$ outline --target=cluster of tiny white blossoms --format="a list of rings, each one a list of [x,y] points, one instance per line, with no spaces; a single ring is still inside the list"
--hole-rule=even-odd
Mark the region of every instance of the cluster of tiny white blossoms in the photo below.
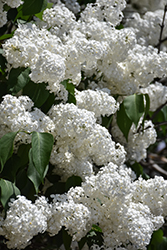
[[[77,107],[81,109],[85,109],[91,111],[95,113],[95,117],[106,116],[104,115],[109,116],[112,114],[116,113],[119,107],[119,105],[120,104],[116,103],[115,99],[106,92],[105,93],[105,89],[99,90],[93,91],[95,90],[91,90],[87,89],[89,90],[77,91],[76,89],[75,95],[76,99],[76,103]]]
[[[103,85],[111,90],[111,94],[122,94],[126,95],[136,93],[141,86],[145,87],[156,77],[162,78],[167,72],[167,57],[166,53],[157,54],[157,50],[152,47],[148,47],[140,46],[137,42],[134,28],[125,28],[121,30],[113,28],[119,24],[122,19],[122,11],[126,6],[125,1],[98,1],[94,4],[88,4],[77,22],[75,16],[64,4],[58,2],[52,9],[46,9],[43,14],[43,28],[38,27],[34,24],[29,24],[20,25],[12,38],[8,40],[3,46],[4,54],[8,61],[14,68],[30,66],[32,72],[30,76],[33,81],[38,83],[43,82],[48,82],[50,91],[54,92],[60,82],[66,79],[71,79],[74,85],[78,85],[81,80],[81,70],[86,71],[92,70],[101,71],[102,77]],[[148,69],[143,72],[143,68]]]
[[[70,10],[75,14],[76,14],[81,11],[79,10],[81,9],[79,3],[78,4],[77,0],[62,0],[62,1],[69,10]],[[58,0],[50,0],[48,1],[54,4],[56,4],[61,1]]]
[[[39,109],[37,108],[31,109],[35,105],[34,104],[31,99],[27,96],[19,96],[18,98],[14,96],[8,94],[3,97],[3,101],[0,104],[0,114],[1,112],[0,121],[0,127],[2,128],[1,133],[0,132],[1,137],[7,132],[15,132],[20,131],[16,137],[16,141],[22,143],[30,143],[31,141],[31,135],[24,133],[24,131],[29,133],[34,131],[41,132],[52,132],[54,129],[54,124],[52,120]]]
[[[15,200],[10,203],[9,204],[10,208],[7,212],[7,215],[5,220],[3,221],[2,226],[2,230],[1,235],[3,235],[8,239],[7,244],[8,249],[13,248],[24,249],[26,246],[30,244],[30,240],[36,235],[39,233],[45,232],[47,228],[47,221],[51,214],[50,211],[50,205],[49,205],[44,197],[39,198],[34,204],[29,200],[28,200],[23,196],[18,196],[18,199]]]
[[[30,79],[38,84],[44,82],[48,84],[46,88],[55,95],[55,100],[63,100],[59,105],[53,105],[47,114],[35,107],[31,99],[26,96],[15,97],[9,94],[5,96],[0,104],[0,138],[9,131],[20,131],[14,141],[22,143],[31,143],[31,136],[22,131],[30,133],[34,131],[51,133],[55,139],[49,162],[53,165],[53,172],[61,176],[61,181],[65,181],[72,175],[80,176],[82,180],[81,187],[71,188],[67,193],[60,195],[56,194],[51,196],[54,200],[50,203],[43,197],[37,198],[34,204],[21,195],[11,202],[5,219],[0,218],[0,235],[4,235],[7,240],[7,248],[26,248],[33,236],[46,231],[52,236],[57,234],[63,226],[72,237],[72,241],[78,241],[89,232],[93,224],[97,225],[102,229],[104,242],[103,249],[114,250],[138,249],[145,250],[151,239],[152,233],[163,225],[164,218],[167,214],[167,181],[160,177],[145,181],[141,178],[135,181],[136,175],[124,164],[126,160],[132,162],[139,162],[146,157],[147,148],[156,141],[156,131],[151,121],[145,121],[143,127],[140,121],[137,128],[132,124],[127,141],[117,126],[115,114],[119,108],[119,104],[112,95],[119,95],[124,96],[136,93],[147,93],[150,98],[150,111],[155,110],[167,101],[167,88],[160,83],[150,84],[156,77],[161,78],[167,76],[167,55],[165,51],[159,53],[152,45],[158,44],[159,25],[162,21],[164,1],[141,1],[139,5],[149,10],[162,9],[153,13],[147,11],[142,18],[137,12],[127,19],[125,24],[126,28],[119,30],[114,27],[119,25],[123,17],[123,11],[126,6],[125,0],[98,0],[93,4],[88,4],[77,19],[75,15],[81,9],[75,0],[63,1],[52,0],[53,7],[43,12],[43,20],[32,23],[19,24],[12,38],[7,40],[3,45],[3,51],[10,68],[27,67],[31,68]],[[89,82],[92,89],[75,90],[76,105],[67,103],[68,93],[61,82],[68,79],[78,88],[82,80],[82,72],[85,78],[95,76],[96,82]],[[111,133],[98,122],[102,116],[110,116],[113,115]],[[17,7],[23,2],[19,1],[3,1],[0,5],[0,15],[5,2],[12,7]],[[0,24],[6,22],[6,15],[3,10]],[[100,249],[100,247],[94,245],[91,249]],[[155,27],[155,35],[152,27]],[[134,0],[132,4],[138,3]],[[100,170],[95,169],[95,165]]]
[[[115,141],[119,142],[123,145],[124,145],[126,152],[127,152],[126,159],[131,161],[132,163],[136,161],[140,163],[140,160],[145,159],[147,155],[147,149],[150,145],[155,143],[156,141],[157,134],[153,124],[152,121],[148,121],[146,120],[143,127],[141,123],[142,119],[139,123],[137,127],[133,124],[132,125],[129,132],[128,136],[128,140],[126,140],[123,134],[119,128],[116,122],[116,118],[114,117],[112,124],[111,132],[115,140]]]
[[[87,234],[91,228],[92,224],[98,225],[103,230],[104,249],[116,249],[123,245],[127,249],[131,246],[135,249],[144,249],[149,244],[152,233],[163,225],[164,221],[163,216],[167,216],[167,196],[165,191],[167,187],[167,182],[161,177],[157,177],[146,181],[141,178],[135,181],[135,175],[132,170],[123,165],[119,167],[112,162],[105,166],[95,175],[86,178],[81,187],[72,188],[65,194],[61,194],[52,195],[53,201],[49,204],[44,197],[37,198],[34,204],[21,195],[9,204],[10,207],[7,213],[7,217],[1,223],[1,235],[5,235],[8,240],[7,244],[8,248],[12,248],[16,247],[20,249],[25,247],[29,243],[33,236],[41,232],[47,231],[52,236],[56,235],[62,227],[65,227],[69,234],[73,237],[73,241],[79,240]]]
[[[96,119],[94,113],[85,109],[80,109],[73,104],[60,104],[52,107],[48,114],[54,123],[55,127],[53,134],[56,140],[56,143],[53,147],[50,160],[53,165],[56,165],[55,172],[61,174],[62,178],[67,178],[73,174],[77,174],[83,178],[88,175],[93,174],[93,167],[92,162],[99,166],[107,163],[112,162],[119,165],[125,161],[125,155],[126,153],[123,147],[119,143],[115,144],[110,135],[107,129],[96,123]]]
[[[163,18],[163,15],[164,11],[162,10],[157,10],[153,12],[149,11],[147,12],[142,16],[137,12],[130,14],[126,17],[126,21],[124,25],[126,27],[133,27],[135,30],[136,37],[139,44],[147,46],[150,45],[154,46],[158,45],[159,41],[159,36]],[[164,27],[162,37],[162,39],[166,37],[167,35],[167,16],[164,21]],[[165,46],[164,49],[165,51]]]
[[[159,82],[154,82],[156,83],[151,84],[147,87],[145,88],[141,88],[140,91],[142,94],[148,94],[150,99],[150,111],[154,111],[159,107],[167,102],[167,87],[163,85]],[[155,97],[156,95],[156,99]]]

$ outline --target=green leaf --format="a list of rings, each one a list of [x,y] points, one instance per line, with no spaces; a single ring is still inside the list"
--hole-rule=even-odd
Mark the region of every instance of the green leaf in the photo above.
[[[39,18],[41,21],[42,19],[42,18],[44,10],[39,13],[35,14],[35,16]],[[45,9],[47,9],[48,7],[48,9],[52,8],[53,4],[54,3],[47,3],[47,5]]]
[[[112,121],[113,116],[111,115],[109,116],[102,116],[102,124],[101,125],[108,129],[109,129],[110,126]]]
[[[45,103],[48,98],[50,94],[48,90],[46,89],[46,85],[45,83],[41,83],[37,84],[31,81],[24,87],[23,91],[23,95],[26,95],[30,97],[34,103],[35,106],[39,108]]]
[[[132,170],[136,173],[137,177],[144,175],[143,174],[143,167],[138,163],[136,162],[132,165],[131,166]]]
[[[53,135],[48,133],[43,133],[33,132],[32,135],[32,157],[34,165],[41,179],[42,182],[47,166],[49,162],[50,156],[52,149],[54,141]]]
[[[9,34],[5,34],[1,36],[0,37],[0,41],[7,39],[12,37],[14,33],[14,31]]]
[[[3,179],[0,179],[0,185],[1,191],[0,200],[4,208],[6,207],[8,202],[9,202],[10,198],[13,198],[20,194],[20,190],[11,182],[7,180]]]
[[[92,230],[94,231],[101,232],[102,234],[102,229],[98,226],[94,224],[92,226]]]
[[[23,9],[22,8],[23,14],[24,15],[33,15],[39,13],[44,10],[47,6],[47,0],[24,0]]]
[[[20,90],[24,88],[26,84],[30,81],[29,72],[30,74],[30,68],[25,68],[27,69],[23,68],[12,68],[9,74],[8,84],[8,88],[10,92],[10,93],[15,94],[19,92]]]
[[[16,179],[16,175],[18,171],[21,166],[20,164],[22,159],[18,156],[14,154],[13,153],[12,157],[9,158],[5,164],[2,172],[1,173],[1,177],[4,179],[6,179],[14,183],[15,183]]]
[[[17,154],[20,158],[20,166],[28,165],[27,164],[29,159],[28,154],[29,156],[29,151],[31,147],[31,144],[21,144],[18,149]]]
[[[81,177],[77,176],[76,176],[72,175],[74,176],[69,177],[66,182],[65,186],[65,190],[66,192],[72,187],[81,186],[82,181]]]
[[[160,229],[159,229],[153,233],[150,243],[148,247],[148,250],[158,250],[156,249],[160,250],[161,249],[166,250],[166,247],[165,249],[161,248],[160,247],[160,246],[163,241],[163,231]]]
[[[161,110],[164,116],[164,121],[167,121],[167,105],[165,106],[161,109]]]
[[[12,132],[5,134],[0,140],[0,158],[1,168],[1,172],[3,169],[4,165],[8,159],[12,156],[13,152],[13,146],[14,140],[18,132]]]
[[[31,200],[33,201],[35,200],[35,196],[36,192],[33,184],[27,176],[27,172],[25,168],[23,169],[21,169],[18,173],[16,177],[16,183],[17,187],[21,190],[21,194],[25,196],[26,198]]]
[[[72,103],[76,104],[75,91],[75,86],[70,82],[68,81],[70,80],[65,80],[60,83],[65,87],[65,88],[68,92],[68,103]]]
[[[63,230],[62,236],[63,234],[63,240],[64,246],[66,250],[71,250],[70,246],[72,241],[72,237],[68,234],[66,230]]]
[[[144,115],[142,123],[143,130],[144,128],[144,122],[149,112],[150,106],[150,99],[148,94],[144,94],[145,98],[146,104],[144,108]]]
[[[49,198],[50,198],[50,195],[54,193],[55,194],[63,194],[65,191],[65,183],[63,182],[57,182],[52,185],[53,186],[48,187],[45,193],[45,196]]]
[[[87,241],[87,239],[88,238],[84,237],[78,242],[79,250],[83,250],[82,249]]]
[[[125,111],[124,105],[122,104],[121,103],[119,111],[117,111],[117,124],[120,129],[124,135],[127,141],[128,141],[128,136],[130,128],[131,128],[132,122],[127,115]]]
[[[124,99],[123,103],[125,110],[126,113],[129,118],[135,125],[137,127],[139,120],[143,114],[145,110],[144,105],[143,95],[142,94],[140,95],[134,94],[129,96]]]
[[[37,171],[35,167],[33,162],[32,149],[30,149],[29,154],[29,164],[28,168],[27,173],[28,178],[31,180],[34,185],[36,193],[36,194],[38,193],[38,189],[41,183],[42,183],[40,175]]]
[[[7,61],[5,57],[0,53],[0,68],[4,71],[5,70]]]
[[[167,248],[167,237],[163,237],[163,239],[158,246],[158,250],[166,250]]]

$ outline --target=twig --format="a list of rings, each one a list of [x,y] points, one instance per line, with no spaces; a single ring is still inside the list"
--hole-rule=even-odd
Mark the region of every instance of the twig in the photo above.
[[[153,161],[154,160],[149,159],[149,162],[152,168],[153,168],[160,173],[166,176],[167,176],[167,171],[166,171],[163,169]]]
[[[153,114],[151,118],[150,118],[153,122],[153,120],[156,116],[167,103],[167,101],[158,108],[157,109]]]
[[[159,42],[157,46],[158,50],[158,55],[160,52],[160,48],[162,41],[162,37],[164,26],[165,18],[167,10],[167,3],[164,8],[164,13],[162,23],[160,26],[161,28],[160,33]]]
[[[158,127],[163,125],[167,125],[167,121],[162,121],[164,122],[160,122],[154,123],[154,127]]]

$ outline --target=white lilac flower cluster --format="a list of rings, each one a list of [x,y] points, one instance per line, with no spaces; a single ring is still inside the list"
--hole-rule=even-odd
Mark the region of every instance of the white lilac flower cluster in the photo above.
[[[110,135],[107,129],[96,123],[96,119],[94,113],[85,109],[81,109],[77,108],[74,104],[60,104],[52,107],[48,114],[52,120],[55,126],[54,132],[52,132],[56,139],[56,143],[53,147],[50,160],[53,165],[56,165],[55,173],[62,175],[62,179],[66,179],[73,174],[80,175],[84,180],[87,175],[90,176],[93,172],[93,163],[99,166],[107,163],[112,162],[119,165],[125,161],[125,155],[126,153],[124,149],[119,143],[115,144]]]
[[[30,23],[19,26],[14,35],[11,39],[7,40],[3,46],[4,54],[8,62],[13,68],[22,67],[31,67],[31,72],[30,77],[35,83],[47,82],[49,90],[56,93],[59,83],[66,79],[71,79],[74,85],[78,85],[81,80],[81,71],[87,73],[92,71],[96,73],[100,71],[102,76],[100,86],[106,87],[110,89],[112,94],[129,95],[137,92],[140,87],[146,87],[156,77],[160,78],[167,74],[167,57],[166,53],[157,54],[157,50],[152,47],[145,47],[137,44],[136,33],[135,29],[131,28],[126,28],[119,30],[113,28],[119,24],[122,18],[122,11],[125,7],[125,1],[98,1],[94,4],[89,4],[81,14],[81,18],[77,21],[73,13],[63,4],[59,2],[51,9],[46,9],[43,14],[43,28]]]
[[[166,193],[167,183],[162,177],[156,177],[146,181],[141,178],[135,181],[135,175],[132,170],[123,165],[119,167],[111,162],[100,170],[96,176],[94,175],[86,178],[81,187],[72,188],[65,194],[61,194],[52,195],[53,201],[49,204],[44,197],[37,198],[34,204],[21,195],[9,204],[10,207],[7,213],[7,217],[1,223],[0,235],[5,235],[8,240],[7,244],[8,248],[12,248],[16,247],[22,249],[27,245],[34,235],[46,231],[52,236],[57,234],[63,226],[65,227],[69,234],[73,237],[73,241],[79,241],[91,228],[92,224],[98,225],[103,230],[104,249],[121,249],[120,247],[139,249],[145,250],[150,241],[152,233],[163,225],[164,221],[163,216],[167,216],[167,197]]]
[[[10,207],[4,220],[0,218],[0,234],[6,236],[8,248],[25,248],[32,238],[39,233],[46,231],[51,235],[57,234],[62,227],[66,228],[75,241],[79,241],[91,228],[94,223],[102,229],[104,240],[104,249],[115,249],[124,250],[132,248],[145,250],[150,241],[153,232],[161,227],[167,214],[167,181],[160,177],[146,181],[141,178],[135,181],[135,174],[124,165],[125,160],[132,162],[138,162],[146,157],[146,151],[150,144],[155,143],[156,133],[152,121],[145,121],[143,127],[140,121],[137,129],[133,124],[129,132],[128,140],[127,142],[117,125],[115,115],[119,107],[113,95],[130,95],[136,93],[149,93],[152,112],[167,101],[167,88],[160,83],[150,84],[156,77],[160,78],[167,76],[167,55],[164,51],[158,54],[158,50],[153,47],[157,42],[151,26],[155,27],[157,35],[159,31],[158,25],[162,19],[160,10],[156,12],[156,17],[154,21],[152,12],[148,12],[142,17],[134,13],[134,23],[127,19],[126,28],[119,30],[115,28],[121,23],[126,4],[125,0],[98,0],[93,4],[88,4],[77,21],[74,13],[78,13],[67,6],[77,1],[63,1],[64,4],[59,1],[54,1],[53,7],[43,12],[43,21],[24,24],[19,24],[12,38],[7,40],[2,46],[6,58],[10,68],[27,67],[31,68],[30,79],[39,85],[43,81],[48,84],[47,89],[55,94],[55,100],[63,100],[59,105],[53,105],[47,114],[35,107],[31,99],[26,96],[15,97],[9,94],[5,96],[0,104],[0,138],[8,132],[19,131],[15,141],[22,143],[31,143],[30,134],[23,133],[23,131],[30,132],[34,131],[51,133],[55,140],[51,154],[50,162],[54,167],[53,172],[61,176],[61,181],[66,181],[68,177],[75,175],[80,176],[83,182],[81,187],[71,188],[66,194],[58,195],[52,195],[53,201],[49,204],[43,196],[32,203],[24,197],[20,196],[9,204]],[[68,79],[77,87],[83,79],[81,72],[85,78],[94,76],[95,82],[89,82],[92,89],[75,90],[76,105],[67,103],[68,93],[61,82]],[[113,115],[111,133],[104,127],[97,123],[99,118]],[[162,7],[163,0],[158,2],[156,6]],[[95,166],[101,169],[95,174]],[[149,1],[154,6],[157,1]],[[144,39],[148,33],[149,39]],[[22,2],[15,1],[15,5]],[[138,19],[139,25],[135,26]],[[4,7],[0,4],[0,10]],[[4,14],[1,20],[5,20]],[[141,6],[145,4],[142,0]]]
[[[9,95],[4,96],[3,100],[0,105],[0,109],[1,115],[0,119],[1,137],[8,132],[14,132],[19,131],[19,132],[15,139],[15,144],[17,141],[17,147],[22,143],[31,143],[31,134],[26,134],[35,131],[52,133],[56,142],[53,148],[50,161],[54,165],[56,165],[55,171],[62,176],[62,180],[66,180],[70,176],[74,174],[81,176],[84,180],[85,176],[90,176],[93,172],[93,163],[100,165],[106,164],[112,162],[119,165],[124,162],[126,153],[123,146],[118,143],[116,145],[107,129],[96,123],[95,112],[92,112],[82,108],[82,110],[73,104],[61,104],[53,106],[47,116],[39,108],[33,108],[33,102],[29,97],[25,96],[16,97],[8,94]],[[113,105],[113,107],[109,110],[110,114],[115,113],[118,107],[114,98],[108,98],[108,105]],[[104,93],[102,90],[102,93],[98,93],[96,98]],[[104,106],[103,110],[107,109]]]
[[[16,248],[23,249],[28,245],[30,244],[30,240],[36,235],[39,233],[42,233],[46,231],[47,227],[47,221],[51,213],[50,212],[50,206],[45,198],[46,197],[40,197],[34,204],[29,200],[28,200],[23,196],[18,196],[18,199],[13,201],[9,203],[10,209],[8,210],[6,218],[3,224],[2,229],[1,235],[3,235],[10,241],[7,241],[7,246],[9,249],[12,248]]]
[[[153,12],[149,11],[147,12],[142,16],[140,16],[140,14],[136,12],[133,13],[133,12],[126,17],[126,21],[124,25],[126,27],[130,27],[135,29],[136,39],[137,37],[137,42],[142,45],[147,46],[149,45],[156,46],[158,45],[159,41],[160,32],[162,23],[164,10],[159,10],[159,9]],[[164,21],[164,27],[162,35],[162,39],[164,39],[167,35],[167,16]],[[165,46],[161,48],[165,50]]]
[[[115,140],[115,141],[120,142],[124,146],[127,153],[126,157],[130,162],[134,163],[135,161],[140,162],[140,160],[145,159],[147,155],[147,149],[150,145],[155,143],[156,141],[157,134],[153,124],[152,121],[147,121],[147,119],[144,123],[144,127],[142,124],[142,120],[140,120],[138,126],[136,127],[133,123],[132,125],[129,132],[128,136],[128,140],[126,140],[123,134],[119,128],[116,122],[116,118],[114,117],[112,124],[111,132]]]
[[[147,87],[145,88],[141,88],[140,91],[142,94],[148,94],[150,99],[150,111],[154,111],[163,104],[165,104],[167,101],[167,87],[163,85],[159,82],[154,82],[156,83],[151,84]]]
[[[87,89],[89,90],[77,91],[76,89],[75,95],[76,99],[76,103],[77,107],[81,109],[85,109],[91,111],[95,113],[95,117],[106,116],[104,115],[109,116],[112,114],[116,113],[119,107],[119,105],[120,104],[116,103],[115,99],[106,92],[105,93],[105,89],[97,90],[96,91]]]
[[[78,4],[77,0],[62,0],[62,1],[69,10],[70,10],[75,14],[76,14],[81,11],[79,10],[81,9],[79,3]],[[54,4],[56,4],[61,1],[58,0],[50,0],[48,1]]]
[[[8,94],[3,97],[3,101],[0,104],[0,114],[1,112],[0,121],[0,125],[1,131],[0,135],[1,137],[8,132],[13,132],[20,131],[16,137],[16,141],[22,143],[30,143],[31,141],[31,135],[23,132],[25,131],[29,133],[34,131],[41,132],[46,132],[51,133],[54,129],[54,124],[52,120],[39,109],[37,108],[32,108],[34,104],[31,99],[27,96],[24,96],[16,97]]]
[[[22,0],[1,0],[0,5],[0,17],[1,15],[0,23],[0,27],[1,27],[6,24],[7,20],[7,11],[4,10],[4,6],[6,3],[9,7],[14,8],[16,8],[20,6],[23,2]]]

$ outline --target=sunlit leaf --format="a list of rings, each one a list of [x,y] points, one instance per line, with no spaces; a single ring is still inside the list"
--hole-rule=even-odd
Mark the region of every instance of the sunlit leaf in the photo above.
[[[129,96],[124,99],[123,103],[125,110],[126,113],[129,118],[135,125],[137,127],[139,120],[143,114],[145,110],[144,107],[144,102],[142,93],[141,95],[134,94]]]

